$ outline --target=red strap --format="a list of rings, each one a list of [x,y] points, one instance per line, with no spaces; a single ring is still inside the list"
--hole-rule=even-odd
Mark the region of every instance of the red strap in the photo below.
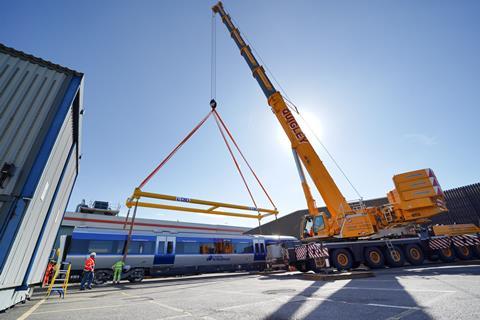
[[[142,188],[170,159],[183,145],[187,141],[191,138],[196,131],[200,128],[211,115],[214,111],[210,111],[197,125],[171,152],[150,174],[142,181],[138,188]]]
[[[257,205],[255,200],[243,174],[237,161],[225,135],[222,129],[222,127],[220,123],[218,118],[218,114],[217,114],[214,109],[213,111],[215,115],[215,120],[219,129],[220,132],[229,152],[238,171],[250,196],[251,199],[255,207],[257,209]]]
[[[216,110],[212,110],[215,114],[215,115],[220,121],[223,127],[234,144],[239,153],[247,165],[253,175],[263,191],[267,197],[274,208],[276,209],[276,206],[266,190],[262,183],[245,157],[240,149],[233,136]]]

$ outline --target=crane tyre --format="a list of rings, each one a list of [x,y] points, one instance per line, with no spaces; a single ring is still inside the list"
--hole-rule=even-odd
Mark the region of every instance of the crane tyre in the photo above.
[[[423,251],[419,245],[417,244],[410,244],[405,247],[405,256],[407,261],[412,265],[419,265],[423,264],[424,260],[424,255]]]
[[[394,257],[387,248],[385,255],[386,262],[389,267],[400,267],[404,265],[405,263],[405,256],[403,252],[399,246],[394,246],[392,250],[393,251],[395,251]]]
[[[333,251],[331,258],[332,265],[339,271],[344,270],[348,270],[352,268],[353,266],[353,258],[350,252],[346,249],[337,249]]]
[[[471,260],[473,256],[473,253],[471,247],[467,246],[458,246],[460,247],[454,246],[454,250],[456,257],[462,260]]]
[[[381,250],[377,247],[371,246],[373,247],[369,247],[365,248],[364,253],[364,260],[367,266],[368,266],[373,269],[383,268],[385,264],[385,259],[383,254]]]
[[[451,262],[455,261],[455,257],[456,259],[453,249],[450,247],[446,247],[448,248],[439,249],[438,252],[439,257],[441,261],[446,262]]]

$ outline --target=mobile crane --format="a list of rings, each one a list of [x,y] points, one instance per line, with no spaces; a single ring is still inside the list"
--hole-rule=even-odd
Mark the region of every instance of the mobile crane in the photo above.
[[[429,218],[447,210],[444,195],[432,169],[423,169],[395,175],[393,179],[395,188],[387,194],[389,203],[383,206],[367,207],[361,201],[354,204],[348,203],[317,154],[290,109],[281,93],[277,90],[243,38],[224,8],[221,1],[212,7],[213,13],[219,15],[227,28],[267,99],[268,103],[291,143],[293,156],[306,200],[309,213],[301,227],[300,236],[306,244],[296,248],[292,261],[301,270],[316,269],[324,267],[327,255],[337,269],[349,269],[363,262],[372,267],[382,267],[385,259],[390,266],[402,265],[406,258],[411,264],[419,264],[423,262],[425,252],[431,252],[432,246],[421,242],[429,237],[428,231],[423,225],[429,222]],[[480,254],[478,235],[467,238],[462,246],[451,246],[452,240],[442,247],[436,242],[438,252],[443,260],[450,260],[453,255],[452,247],[459,252],[461,257],[468,258],[474,253]],[[475,225],[438,226],[433,235],[451,235],[474,234],[480,231]],[[307,182],[303,168],[305,168],[326,205],[328,212],[319,212]]]

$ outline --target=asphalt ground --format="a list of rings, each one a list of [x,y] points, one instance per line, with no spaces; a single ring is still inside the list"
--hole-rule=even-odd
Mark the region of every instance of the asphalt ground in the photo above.
[[[72,286],[63,301],[56,296],[45,299],[44,292],[37,292],[28,303],[19,305],[0,315],[0,319],[40,320],[65,319],[201,319],[205,320],[238,319],[386,319],[480,319],[480,260],[447,264],[431,264],[418,267],[407,267],[375,271],[375,278],[334,281],[330,282],[306,280],[298,273],[248,274],[219,274],[178,278],[152,279],[138,284],[123,283],[118,286],[99,286],[89,291],[79,291],[77,286]]]

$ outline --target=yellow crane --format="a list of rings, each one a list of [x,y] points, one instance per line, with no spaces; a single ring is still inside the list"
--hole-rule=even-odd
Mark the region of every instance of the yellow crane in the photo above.
[[[300,234],[305,244],[288,249],[288,263],[302,271],[312,270],[319,271],[330,262],[339,270],[351,269],[363,263],[373,268],[380,268],[387,264],[391,267],[402,266],[406,260],[413,265],[422,264],[426,256],[430,260],[440,259],[449,263],[457,258],[464,260],[470,259],[475,255],[480,258],[480,228],[472,224],[436,226],[430,228],[428,224],[430,218],[447,210],[444,195],[435,175],[431,169],[424,169],[398,174],[393,177],[394,189],[387,194],[388,204],[380,206],[367,207],[360,201],[352,204],[347,202],[312,146],[280,92],[275,87],[243,38],[224,8],[221,1],[212,7],[214,13],[220,16],[265,95],[272,110],[290,141],[293,155],[307,203],[309,213],[303,221]],[[319,212],[307,182],[303,168],[305,168],[326,205],[328,212]]]
[[[395,189],[387,194],[391,205],[372,208],[359,207],[354,208],[348,203],[329,173],[292,113],[281,93],[277,91],[267,75],[264,68],[260,65],[228,14],[224,10],[223,5],[220,1],[213,7],[213,11],[219,14],[251,70],[266,97],[271,108],[291,143],[292,151],[299,175],[310,215],[314,217],[313,224],[316,236],[326,238],[339,235],[343,238],[354,238],[371,235],[386,227],[416,221],[422,221],[445,210],[444,196],[432,170],[426,169],[410,172],[394,176]],[[330,214],[319,213],[306,179],[303,168],[305,168],[323,199]]]
[[[305,219],[301,227],[300,237],[308,243],[295,249],[296,261],[295,266],[301,270],[315,269],[323,265],[325,257],[329,256],[336,269],[349,269],[363,262],[372,267],[382,267],[386,259],[390,266],[401,266],[405,258],[412,264],[422,264],[425,252],[431,257],[438,255],[445,261],[455,260],[454,250],[461,259],[469,259],[474,252],[480,256],[480,238],[474,234],[480,232],[479,228],[473,225],[433,226],[433,233],[424,225],[434,216],[447,210],[444,195],[432,169],[423,169],[395,175],[393,179],[395,188],[387,194],[389,204],[380,206],[366,207],[361,200],[353,204],[347,202],[311,144],[282,95],[275,87],[234,24],[224,8],[221,1],[212,7],[214,13],[220,16],[267,99],[269,105],[290,141],[293,155],[306,199],[309,214]],[[319,212],[304,173],[304,167],[324,201],[329,212]],[[347,243],[347,238],[356,241]]]

